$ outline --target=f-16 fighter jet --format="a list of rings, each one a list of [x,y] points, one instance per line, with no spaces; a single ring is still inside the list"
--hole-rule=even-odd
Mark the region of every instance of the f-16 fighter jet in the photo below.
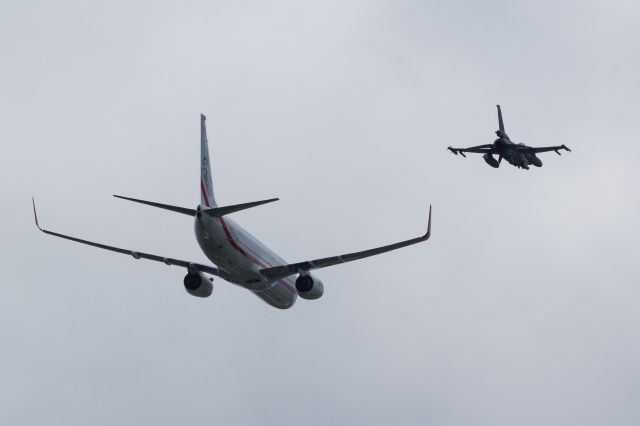
[[[546,147],[530,147],[520,143],[513,143],[505,132],[500,105],[497,105],[499,122],[499,129],[495,132],[498,137],[492,144],[481,145],[468,148],[457,148],[447,147],[455,155],[459,154],[466,158],[465,153],[477,153],[484,154],[483,157],[486,163],[495,168],[498,168],[503,158],[509,163],[519,168],[528,169],[531,164],[537,167],[542,167],[542,162],[535,154],[546,152],[553,151],[560,155],[560,150],[572,151],[565,145]],[[497,160],[494,155],[498,157]]]

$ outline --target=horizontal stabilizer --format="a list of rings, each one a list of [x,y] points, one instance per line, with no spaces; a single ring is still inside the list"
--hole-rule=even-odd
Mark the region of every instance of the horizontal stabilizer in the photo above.
[[[258,206],[280,200],[277,198],[228,206],[203,209],[203,213],[213,217],[220,217],[232,213]],[[196,210],[182,207],[175,206],[138,199],[115,195],[114,197],[131,201],[147,205],[172,211],[192,216],[196,216]]]
[[[196,216],[196,210],[187,208],[169,205],[148,201],[132,198],[117,195],[113,195],[114,197],[135,202],[151,206],[168,210],[188,215],[192,216]]]
[[[234,205],[221,207],[212,208],[203,210],[203,213],[213,217],[220,217],[232,213],[251,208],[279,200],[279,198],[274,198],[272,199],[264,200]]]

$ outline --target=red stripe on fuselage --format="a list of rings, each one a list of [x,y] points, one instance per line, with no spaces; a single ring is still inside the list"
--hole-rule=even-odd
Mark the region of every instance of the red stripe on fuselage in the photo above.
[[[262,262],[258,259],[259,257],[255,252],[253,257],[237,243],[234,239],[226,223],[222,217],[220,217],[219,220],[222,226],[227,239],[230,244],[240,253],[248,259],[264,268],[272,267],[261,258]],[[210,204],[205,184],[203,179],[201,176],[201,192],[203,196],[205,203],[206,207],[211,207]],[[284,286],[292,292],[296,294],[295,288],[288,283],[283,280],[279,280]]]
[[[205,203],[205,204],[207,207],[211,207],[206,189],[203,179],[201,175],[201,192],[203,196]]]
[[[255,263],[259,265],[263,268],[267,268],[272,267],[267,262],[262,259],[262,263],[259,259],[258,261],[259,256],[255,253],[253,253],[256,257],[252,256],[235,241],[226,223],[222,217],[220,217],[219,220],[223,228],[225,234],[228,241],[237,251],[250,260]],[[279,280],[285,287],[294,293],[296,293],[295,289],[291,285],[287,283],[283,280]]]

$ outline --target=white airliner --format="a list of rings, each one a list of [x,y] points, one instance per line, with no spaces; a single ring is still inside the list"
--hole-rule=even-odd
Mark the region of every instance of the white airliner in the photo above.
[[[100,248],[129,255],[136,259],[147,259],[187,268],[187,274],[184,279],[184,287],[189,294],[199,297],[209,297],[213,292],[213,279],[204,275],[213,275],[251,291],[267,303],[279,309],[287,309],[294,305],[298,295],[305,299],[318,299],[323,295],[324,289],[322,282],[309,271],[361,259],[425,241],[431,236],[431,207],[429,211],[428,228],[426,234],[420,237],[368,250],[292,264],[288,264],[271,250],[225,215],[278,200],[277,198],[254,202],[223,207],[218,207],[214,195],[211,174],[205,121],[206,117],[201,114],[201,177],[200,181],[201,201],[195,210],[115,195],[115,197],[184,214],[195,217],[195,232],[196,238],[203,252],[217,267],[114,247],[77,238],[44,229],[39,225],[34,200],[33,205],[36,226],[44,233]]]

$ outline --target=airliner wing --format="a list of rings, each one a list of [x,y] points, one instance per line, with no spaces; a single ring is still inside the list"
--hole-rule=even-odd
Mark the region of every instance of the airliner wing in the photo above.
[[[567,146],[563,144],[563,145],[559,146],[545,147],[527,147],[528,149],[527,150],[534,153],[540,153],[554,151],[559,155],[560,155],[560,150],[571,151]]]
[[[422,236],[408,240],[380,247],[358,252],[297,263],[267,268],[260,271],[263,276],[271,280],[276,280],[302,272],[326,267],[357,260],[373,256],[418,243],[429,240],[431,232],[431,207],[429,211],[428,228],[426,233]]]
[[[129,255],[136,259],[146,259],[165,263],[167,265],[174,265],[184,267],[191,270],[195,270],[213,275],[220,276],[221,272],[217,268],[192,262],[155,255],[106,245],[89,241],[43,229],[39,224],[35,206],[35,201],[33,201],[34,218],[35,218],[36,225],[43,233],[70,240],[76,242],[123,254]]]
[[[456,148],[448,147],[447,149],[456,155],[460,154],[464,157],[464,153],[492,153],[493,144],[486,144],[467,148]]]

